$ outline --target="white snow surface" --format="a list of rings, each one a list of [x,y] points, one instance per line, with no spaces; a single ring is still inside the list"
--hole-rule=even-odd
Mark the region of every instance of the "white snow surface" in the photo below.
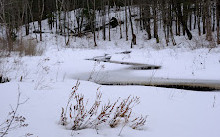
[[[203,48],[194,49],[186,45],[187,43],[184,37],[177,37],[176,39],[178,46],[174,47],[166,47],[162,44],[155,44],[155,40],[147,41],[141,34],[137,36],[137,46],[130,50],[130,41],[119,40],[119,30],[112,30],[112,41],[103,41],[101,36],[97,41],[98,47],[93,48],[93,40],[85,37],[71,39],[69,47],[65,46],[63,37],[47,33],[43,34],[44,41],[38,43],[38,47],[44,47],[45,53],[41,56],[31,57],[27,56],[23,57],[19,57],[15,55],[1,59],[1,68],[4,68],[2,73],[11,78],[11,82],[0,84],[0,123],[4,121],[11,110],[10,104],[13,108],[16,104],[18,89],[19,87],[21,94],[21,100],[25,100],[29,98],[27,102],[19,107],[18,114],[23,115],[26,119],[27,127],[10,131],[7,137],[19,137],[23,136],[27,133],[31,133],[36,137],[66,137],[70,136],[83,137],[111,137],[118,136],[122,126],[111,128],[107,125],[100,126],[98,130],[99,134],[93,129],[85,129],[77,131],[68,130],[59,124],[61,110],[66,104],[72,88],[78,79],[81,83],[78,92],[83,94],[92,102],[100,85],[93,83],[101,81],[124,81],[143,80],[151,78],[209,80],[220,81],[220,48],[218,47],[213,49]],[[141,86],[101,86],[100,91],[103,93],[102,104],[109,100],[114,101],[120,97],[125,98],[130,95],[135,96],[139,96],[141,100],[140,104],[133,109],[133,112],[138,115],[148,115],[146,124],[142,130],[134,130],[127,126],[122,131],[121,136],[126,137],[219,137],[220,117],[220,92],[203,92],[175,89]],[[129,65],[116,64],[104,62],[95,62],[87,59],[97,56],[103,56],[110,53],[112,61],[117,61],[143,63],[162,66],[162,68],[157,70],[133,70],[129,69]],[[131,54],[115,54],[124,51],[131,51]],[[195,39],[189,45],[195,45]],[[36,37],[33,33],[32,37]],[[20,83],[21,76],[23,77]]]

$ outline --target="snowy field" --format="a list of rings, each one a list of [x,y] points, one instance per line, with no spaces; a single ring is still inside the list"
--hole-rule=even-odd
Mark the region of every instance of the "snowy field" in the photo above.
[[[127,126],[122,130],[121,137],[219,137],[220,117],[220,91],[204,92],[175,89],[143,86],[107,86],[96,84],[105,81],[142,81],[156,78],[169,79],[182,79],[216,81],[218,84],[220,80],[220,48],[209,49],[205,48],[195,49],[191,46],[201,39],[194,39],[192,43],[188,44],[184,37],[177,38],[177,47],[166,47],[161,44],[155,45],[155,40],[148,41],[141,35],[137,35],[137,45],[134,49],[130,49],[130,42],[124,42],[124,40],[117,39],[113,41],[102,41],[101,38],[97,40],[98,47],[92,49],[93,43],[92,39],[81,38],[73,38],[70,42],[72,46],[68,47],[61,45],[65,42],[63,37],[53,34],[45,33],[43,36],[44,40],[37,45],[44,49],[44,55],[32,57],[27,56],[21,57],[14,55],[5,58],[1,58],[1,72],[10,78],[11,82],[0,84],[0,124],[6,120],[8,114],[16,105],[18,91],[21,91],[21,101],[28,100],[19,107],[18,114],[26,118],[27,127],[11,130],[7,136],[12,137],[32,136],[37,137],[66,137],[70,136],[83,137],[111,137],[118,136],[123,126],[112,128],[107,125],[100,126],[98,132],[94,129],[85,129],[77,131],[68,130],[59,124],[61,112],[61,108],[65,106],[71,92],[71,89],[76,83],[78,79],[81,83],[77,92],[85,95],[85,97],[92,101],[95,97],[98,87],[103,95],[102,102],[106,104],[108,100],[115,101],[120,97],[125,98],[130,95],[140,97],[140,104],[133,109],[135,115],[148,115],[146,125],[140,130],[134,130]],[[161,69],[145,70],[132,70],[129,65],[116,64],[112,63],[87,60],[98,56],[103,56],[107,54],[111,55],[111,61],[118,61],[149,64],[161,66]],[[114,29],[112,35],[113,39],[119,35]],[[124,51],[131,51],[131,54],[119,54]]]

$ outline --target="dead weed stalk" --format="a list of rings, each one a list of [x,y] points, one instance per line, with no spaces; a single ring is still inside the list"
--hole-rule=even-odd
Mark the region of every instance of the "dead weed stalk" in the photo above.
[[[132,109],[141,102],[139,97],[134,97],[130,96],[125,99],[120,99],[120,98],[114,102],[108,101],[108,103],[103,105],[101,103],[102,94],[99,90],[99,87],[97,90],[96,97],[94,102],[88,110],[88,100],[85,99],[84,95],[77,93],[80,83],[81,82],[77,81],[76,85],[73,87],[65,108],[62,107],[62,111],[60,120],[60,124],[67,127],[68,129],[75,130],[79,130],[87,128],[94,128],[97,130],[99,125],[106,124],[113,128],[117,127],[119,125],[123,125],[123,127],[128,124],[133,129],[138,129],[143,126],[145,125],[147,117],[139,116],[141,117],[136,117],[132,116],[133,114]],[[132,121],[131,118],[135,118]]]
[[[21,99],[21,94],[19,86],[18,89],[18,94],[17,103],[15,107],[15,108],[10,107],[12,108],[10,109],[12,109],[10,113],[9,111],[8,118],[2,123],[0,123],[0,137],[4,137],[4,136],[8,135],[11,130],[15,130],[15,129],[23,127],[27,127],[29,125],[24,122],[26,122],[26,118],[23,116],[18,114],[18,110],[21,105],[25,104],[28,100],[27,98],[25,101],[21,102],[20,97]]]

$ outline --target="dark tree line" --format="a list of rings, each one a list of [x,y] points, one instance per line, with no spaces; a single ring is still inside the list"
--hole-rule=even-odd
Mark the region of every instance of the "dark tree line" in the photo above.
[[[111,32],[110,30],[112,27],[109,20],[111,20],[110,14],[112,11],[120,13],[117,19],[120,30],[120,38],[125,38],[126,42],[128,40],[128,36],[131,35],[131,49],[136,43],[136,35],[134,29],[135,22],[138,22],[138,29],[147,33],[149,39],[155,38],[157,44],[160,42],[160,36],[157,31],[162,28],[167,45],[172,42],[172,45],[176,45],[174,36],[186,35],[190,41],[193,37],[191,31],[197,28],[199,36],[203,34],[206,35],[206,40],[211,41],[215,41],[220,44],[219,28],[220,6],[220,0],[144,0],[0,0],[0,20],[2,31],[7,40],[7,47],[9,50],[13,50],[13,43],[18,35],[17,33],[20,27],[24,25],[26,35],[29,35],[30,31],[30,23],[34,21],[38,21],[38,28],[35,28],[35,32],[40,34],[39,40],[42,41],[42,20],[47,18],[49,27],[51,30],[55,28],[57,33],[65,36],[67,46],[71,35],[81,37],[89,31],[93,33],[94,40],[94,44],[96,47],[96,35],[101,32],[103,33],[103,40],[111,40]],[[125,36],[123,36],[122,27],[125,27]],[[74,15],[72,17],[69,11],[73,11]],[[127,33],[130,28],[131,34]],[[217,38],[213,36],[216,34]]]

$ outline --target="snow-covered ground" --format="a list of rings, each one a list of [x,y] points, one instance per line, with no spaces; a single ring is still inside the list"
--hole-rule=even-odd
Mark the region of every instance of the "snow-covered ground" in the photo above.
[[[21,136],[27,133],[31,133],[35,136],[44,137],[52,137],[71,136],[72,133],[75,136],[118,136],[121,126],[114,129],[107,127],[100,127],[99,134],[93,129],[86,129],[74,132],[66,129],[58,124],[61,113],[61,107],[65,106],[72,87],[79,77],[81,84],[78,92],[83,94],[91,100],[95,97],[96,90],[100,85],[85,81],[86,80],[91,80],[95,81],[111,79],[136,78],[152,77],[175,78],[188,78],[197,79],[220,80],[219,48],[209,52],[208,49],[202,49],[191,51],[187,51],[168,49],[161,50],[145,49],[136,49],[132,50],[131,54],[113,54],[125,50],[123,49],[118,50],[112,49],[107,51],[102,49],[68,49],[50,49],[42,56],[36,57],[8,58],[10,65],[14,65],[14,69],[7,73],[11,76],[12,82],[0,84],[0,105],[0,121],[4,121],[10,109],[10,105],[15,106],[19,86],[22,93],[22,99],[30,98],[27,102],[19,108],[19,113],[26,117],[29,126],[25,128],[21,128],[11,131],[8,136],[12,137],[17,136]],[[126,126],[121,135],[126,137],[139,136],[144,136],[155,137],[159,136],[172,137],[192,137],[196,136],[205,137],[209,136],[216,137],[220,136],[219,129],[220,120],[219,116],[220,112],[220,92],[200,92],[151,87],[135,86],[101,86],[102,97],[103,102],[109,99],[114,101],[119,97],[125,98],[130,95],[141,97],[141,102],[133,111],[137,114],[149,115],[147,121],[146,125],[143,130],[134,130]],[[127,65],[114,64],[90,61],[85,59],[103,55],[111,52],[113,60],[119,60],[160,65],[163,67],[159,70],[129,70]],[[21,76],[23,76],[23,81],[19,82]],[[118,74],[112,77],[113,72]]]
[[[174,137],[176,136],[181,137],[190,137],[197,136],[206,137],[210,136],[215,137],[219,137],[219,125],[220,121],[219,117],[220,109],[219,93],[198,92],[170,89],[148,87],[132,86],[102,86],[101,89],[103,96],[102,100],[105,101],[109,99],[114,100],[120,97],[124,98],[130,95],[133,95],[141,97],[141,102],[133,111],[137,114],[149,115],[147,120],[146,127],[142,130],[134,130],[128,127],[123,130],[122,135],[127,137],[140,136],[146,136],[155,137],[159,136]],[[61,112],[61,107],[65,106],[71,87],[77,82],[73,80],[67,80],[64,82],[60,82],[54,83],[53,89],[47,90],[33,90],[33,83],[21,83],[13,82],[5,84],[1,84],[1,120],[4,120],[9,110],[9,104],[13,105],[16,101],[17,87],[20,86],[20,90],[22,93],[22,99],[29,98],[28,102],[21,106],[18,113],[24,115],[27,119],[28,127],[11,131],[8,136],[12,137],[17,136],[21,136],[27,133],[31,133],[35,136],[44,137],[52,136],[51,137],[71,136],[71,134],[84,137],[91,136],[118,136],[121,129],[121,126],[113,129],[109,127],[100,127],[99,133],[98,135],[94,129],[86,129],[78,131],[71,131],[64,128],[58,124]],[[84,94],[88,98],[95,97],[95,93],[98,85],[88,82],[81,81],[79,92]],[[216,96],[216,101],[213,108],[214,96]]]
[[[12,80],[8,83],[0,84],[0,125],[7,117],[8,113],[16,104],[18,89],[21,93],[21,100],[25,100],[28,98],[27,102],[19,107],[18,114],[23,115],[26,119],[27,127],[10,131],[7,136],[12,137],[19,137],[29,133],[36,137],[66,137],[71,136],[84,137],[93,136],[102,137],[106,136],[110,137],[117,136],[121,130],[121,126],[114,128],[107,126],[100,126],[98,133],[93,129],[85,129],[77,131],[68,130],[59,124],[61,112],[61,108],[65,106],[72,88],[78,79],[81,83],[78,92],[83,94],[90,100],[94,100],[97,90],[100,86],[94,82],[107,81],[139,81],[148,80],[152,78],[175,79],[208,80],[220,81],[220,48],[218,47],[213,49],[203,48],[194,49],[194,46],[200,38],[195,38],[190,43],[183,37],[176,37],[177,47],[165,47],[163,41],[159,44],[155,44],[155,40],[147,41],[142,31],[137,37],[137,44],[134,49],[130,49],[130,41],[119,39],[119,30],[114,29],[111,33],[112,35],[112,41],[103,41],[101,35],[97,41],[98,47],[93,48],[93,40],[85,37],[81,38],[72,38],[70,41],[70,46],[64,46],[64,37],[47,33],[43,34],[44,42],[39,42],[38,46],[43,47],[45,51],[42,56],[28,57],[30,56],[21,57],[14,55],[9,57],[1,58],[1,64],[0,69],[4,75]],[[220,117],[220,92],[199,92],[164,88],[140,86],[101,86],[100,91],[103,93],[102,101],[104,104],[107,100],[116,101],[119,97],[125,98],[131,95],[140,97],[140,104],[133,109],[133,112],[138,115],[148,115],[146,124],[142,130],[134,130],[127,126],[122,131],[121,136],[126,137],[132,137],[136,136],[143,137],[219,137]],[[103,56],[110,53],[112,61],[117,61],[143,63],[161,66],[161,69],[153,70],[135,70],[129,69],[129,65],[118,64],[103,62],[96,62],[89,60],[85,60],[98,56]],[[131,51],[131,54],[116,54],[124,51]]]

